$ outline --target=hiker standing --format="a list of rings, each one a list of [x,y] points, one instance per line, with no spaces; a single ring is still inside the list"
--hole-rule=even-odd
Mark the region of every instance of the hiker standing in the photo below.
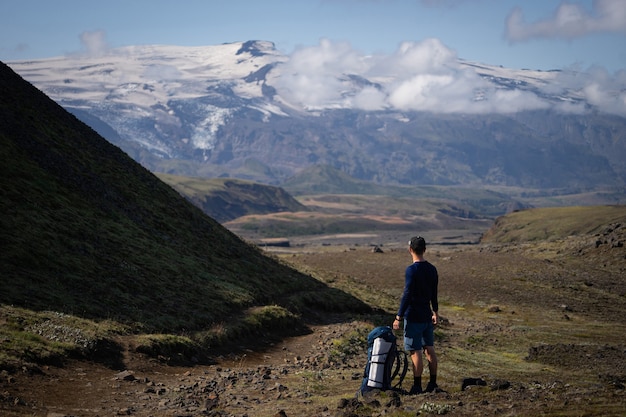
[[[425,391],[432,392],[437,388],[436,378],[438,361],[434,348],[434,327],[438,322],[438,300],[437,296],[438,280],[438,275],[436,267],[424,259],[424,253],[426,249],[426,243],[424,238],[417,236],[409,240],[409,251],[414,262],[405,269],[405,284],[398,312],[393,324],[393,329],[400,330],[400,323],[404,318],[404,345],[411,357],[414,378],[414,382],[409,394],[417,394],[422,393],[421,378],[424,366],[422,354],[424,350],[427,360],[430,373],[430,380]]]

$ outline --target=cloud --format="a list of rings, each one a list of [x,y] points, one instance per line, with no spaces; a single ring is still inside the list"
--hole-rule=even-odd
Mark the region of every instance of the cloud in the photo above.
[[[503,113],[549,109],[561,112],[579,114],[589,111],[589,103],[594,109],[607,113],[626,116],[626,69],[612,75],[604,68],[593,67],[585,71],[576,69],[527,75],[529,81],[545,78],[545,82],[535,81],[531,86],[525,80],[516,87],[514,82],[495,82],[499,78],[506,80],[510,73],[491,66],[492,80],[480,76],[474,65],[463,65],[455,52],[437,39],[433,38],[417,42],[404,42],[393,54],[365,55],[353,50],[348,43],[335,43],[324,39],[316,46],[300,48],[284,63],[272,70],[271,84],[276,90],[280,98],[291,105],[308,111],[340,108],[370,111],[386,110],[476,114]]]
[[[106,40],[106,33],[103,31],[85,31],[80,34],[80,40],[83,47],[85,53],[90,57],[98,57],[107,54],[110,48],[109,47]]]
[[[591,12],[587,12],[581,5],[565,2],[561,3],[550,18],[531,23],[525,22],[522,8],[516,8],[507,16],[505,37],[512,42],[526,41],[535,38],[559,38],[569,40],[595,33],[611,32],[626,33],[626,8],[623,0],[594,0]]]
[[[585,73],[581,84],[577,86],[580,92],[587,101],[589,103],[597,108],[601,111],[622,116],[626,116],[626,70],[622,70],[616,73],[615,76],[611,76],[606,69],[598,67],[593,67]],[[566,84],[570,86],[573,84]]]
[[[403,42],[395,53],[390,57],[381,62],[381,66],[392,68],[396,71],[398,76],[404,76],[416,73],[431,73],[438,74],[447,73],[458,66],[457,57],[456,53],[445,45],[439,40],[434,38],[430,38],[420,42]]]
[[[575,68],[558,72],[557,76],[550,84],[543,88],[543,92],[552,96],[562,96],[577,97],[581,102],[567,101],[555,106],[557,110],[568,113],[582,113],[589,110],[585,107],[590,104],[595,110],[624,117],[626,113],[626,70],[619,71],[612,75],[605,68],[594,66],[586,70]]]
[[[323,39],[318,46],[303,48],[294,53],[288,61],[276,69],[281,74],[274,78],[272,83],[281,98],[294,106],[309,110],[332,108],[351,108],[369,111],[375,110],[422,111],[442,113],[497,113],[548,108],[549,104],[532,93],[519,91],[508,92],[499,90],[468,67],[461,67],[456,53],[437,39],[432,38],[419,42],[404,42],[392,55],[362,55],[352,49],[348,43],[335,43]]]
[[[289,102],[311,109],[339,105],[345,101],[343,94],[344,90],[343,79],[344,74],[357,74],[362,72],[364,67],[364,58],[354,51],[348,43],[333,43],[326,39],[321,39],[319,46],[298,49],[292,54],[290,60],[281,66],[281,76],[277,79],[275,87],[280,91],[281,97]]]

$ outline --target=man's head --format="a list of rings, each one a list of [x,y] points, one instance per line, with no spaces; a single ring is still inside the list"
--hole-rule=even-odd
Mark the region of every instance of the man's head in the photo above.
[[[426,248],[426,243],[424,238],[420,236],[415,236],[410,239],[409,244],[410,247],[413,252],[420,255],[424,253]]]

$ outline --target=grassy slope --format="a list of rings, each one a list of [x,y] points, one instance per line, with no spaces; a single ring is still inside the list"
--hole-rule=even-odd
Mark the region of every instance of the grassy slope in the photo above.
[[[19,306],[34,311],[51,310],[99,321],[110,318],[135,330],[152,331],[204,330],[228,320],[234,326],[250,319],[245,313],[264,315],[255,306],[279,306],[276,317],[291,316],[296,321],[301,314],[314,313],[320,308],[331,311],[367,310],[366,306],[351,296],[337,291],[266,256],[222,227],[117,148],[107,142],[2,64],[0,68],[0,153],[3,163],[0,167],[1,188],[0,261],[0,304],[5,305],[0,323],[19,323],[8,318],[16,312],[7,305]]]
[[[603,225],[614,223],[626,224],[626,206],[620,205],[612,206],[560,207],[532,209],[520,211],[498,218],[493,226],[483,237],[482,241],[486,243],[512,243],[554,240],[576,235],[590,235],[598,232]]]

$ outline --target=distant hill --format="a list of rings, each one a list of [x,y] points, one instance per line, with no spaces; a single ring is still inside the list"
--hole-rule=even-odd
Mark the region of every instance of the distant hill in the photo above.
[[[600,237],[618,230],[624,244],[626,244],[626,206],[622,205],[606,206],[566,207],[539,208],[517,211],[497,219],[492,227],[483,236],[482,243],[516,243],[550,241],[566,238],[572,236],[579,236],[586,237],[594,235]]]
[[[243,180],[219,178],[212,179],[184,177],[167,174],[157,173],[158,177],[175,189],[210,216],[221,223],[243,216],[253,214],[264,214],[289,211],[304,211],[308,209],[280,187],[270,186]]]
[[[505,194],[480,187],[441,186],[427,185],[420,186],[400,185],[382,185],[367,181],[360,180],[330,166],[312,166],[285,181],[282,187],[294,196],[322,194],[353,194],[385,196],[396,199],[401,198],[418,199],[422,201],[440,201],[455,206],[461,206],[465,209],[441,208],[441,214],[465,217],[470,216],[480,216],[495,217],[514,210],[529,207],[525,204]]]
[[[97,320],[115,320],[146,332],[206,329],[219,323],[226,328],[243,321],[258,308],[270,306],[297,321],[322,312],[367,311],[368,307],[351,296],[333,289],[274,260],[228,231],[151,173],[13,72],[8,66],[0,63],[0,172],[1,184],[0,207],[0,304],[17,306],[33,310],[51,310]]]

